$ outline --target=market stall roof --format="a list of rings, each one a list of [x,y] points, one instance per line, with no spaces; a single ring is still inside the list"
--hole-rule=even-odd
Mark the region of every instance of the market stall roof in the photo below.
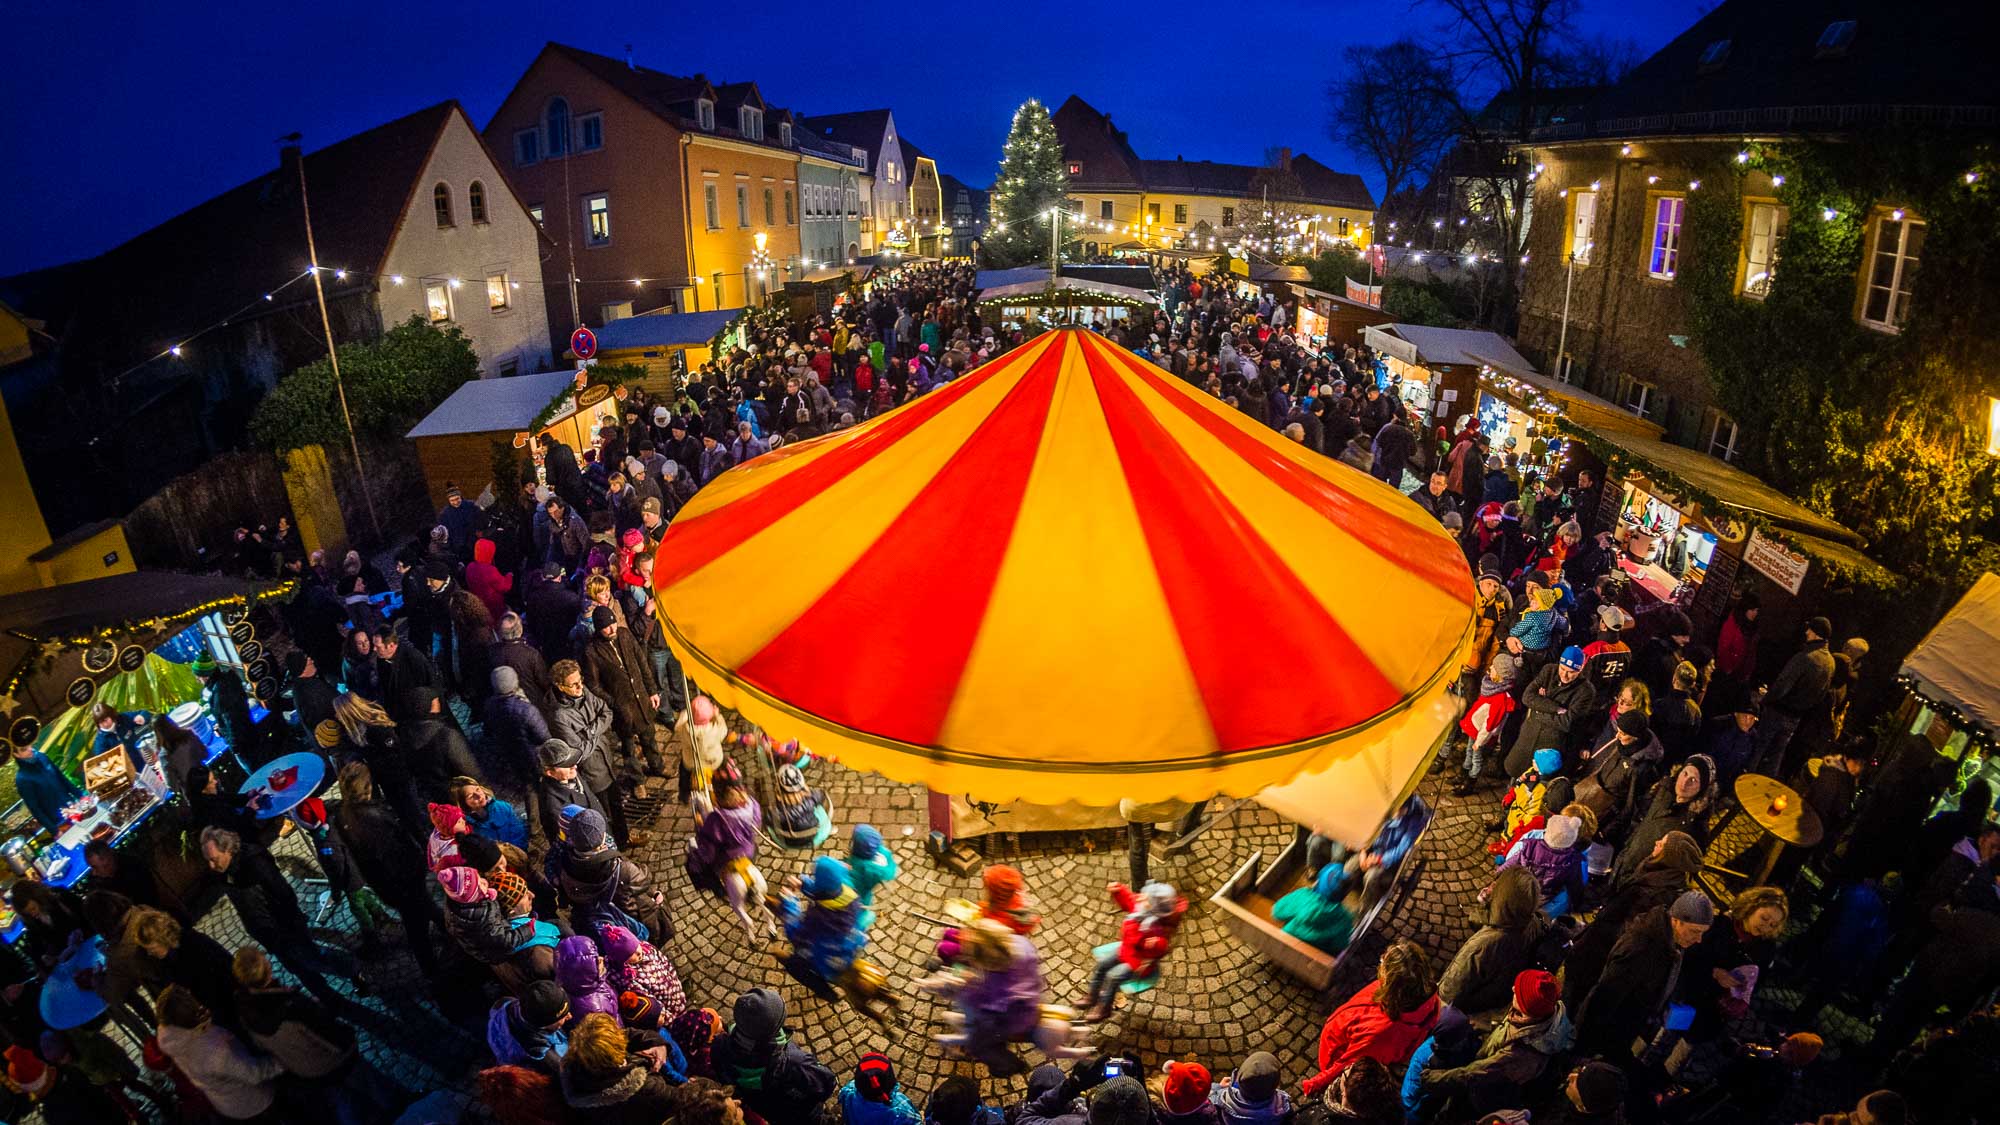
[[[1073,276],[1065,272],[1055,283],[1055,291],[1113,298],[1120,302],[1139,304],[1150,303],[1153,298],[1149,291],[1124,285]],[[1038,278],[1017,281],[981,289],[978,298],[981,302],[1001,300],[1038,298],[1048,292],[1050,287],[1049,271],[1040,269]],[[1011,274],[1025,271],[1000,271]]]
[[[1293,283],[1311,280],[1311,272],[1302,266],[1260,262],[1253,262],[1249,264],[1248,276],[1252,281]]]
[[[235,602],[247,604],[279,592],[280,585],[218,576],[192,575],[161,571],[139,571],[17,593],[0,598],[0,631],[22,638],[40,641],[91,634],[129,622],[151,620],[215,603]]]
[[[760,456],[710,482],[672,523],[658,550],[655,583],[668,642],[701,685],[752,721],[857,768],[981,800],[1095,803],[1254,794],[1287,815],[1345,840],[1364,841],[1420,771],[1455,715],[1446,688],[1455,681],[1473,626],[1471,578],[1454,541],[1404,497],[1362,473],[1296,445],[1091,332],[1052,331],[942,388],[858,427]]]
[[[1425,365],[1500,366],[1511,372],[1534,373],[1534,367],[1518,353],[1506,338],[1489,331],[1445,328],[1399,322],[1365,327],[1364,337],[1372,347],[1392,355],[1404,362]]]
[[[563,388],[574,384],[576,371],[567,370],[467,381],[406,434],[407,439],[456,434],[515,432],[527,429]]]
[[[1913,678],[1918,694],[1958,709],[1990,733],[2000,734],[2000,634],[2000,577],[1990,572],[1983,574],[1968,592],[1916,646],[1901,665],[1900,674]]]
[[[595,331],[600,351],[655,347],[704,346],[743,313],[742,308],[683,313],[645,313],[609,321]]]
[[[851,266],[829,266],[815,269],[806,273],[802,280],[808,283],[815,283],[834,280],[844,277],[849,277],[861,271],[861,267]]]

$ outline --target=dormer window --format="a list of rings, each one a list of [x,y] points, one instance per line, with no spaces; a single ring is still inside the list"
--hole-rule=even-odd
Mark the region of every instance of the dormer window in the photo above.
[[[780,122],[779,143],[783,146],[789,148],[792,144],[792,125],[788,122]]]
[[[763,112],[752,107],[744,106],[739,108],[739,132],[745,139],[758,140],[764,139]]]
[[[711,132],[715,130],[715,106],[712,100],[704,98],[697,100],[697,122],[700,129]]]
[[[1703,51],[1698,62],[1697,73],[1707,73],[1720,69],[1726,64],[1731,46],[1731,39],[1720,39],[1711,42]]]
[[[1815,46],[1815,58],[1829,58],[1845,56],[1857,30],[1857,20],[1848,19],[1831,22],[1823,31]]]

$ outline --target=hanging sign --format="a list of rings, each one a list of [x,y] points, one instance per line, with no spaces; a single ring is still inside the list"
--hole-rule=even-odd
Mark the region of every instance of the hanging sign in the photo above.
[[[84,669],[93,674],[103,673],[111,668],[117,657],[117,646],[109,640],[98,640],[88,645],[81,654],[81,662]]]
[[[146,651],[140,645],[127,645],[118,653],[117,664],[121,670],[127,672],[136,671],[145,664]]]
[[[8,739],[14,746],[28,746],[33,744],[39,736],[42,728],[38,719],[33,716],[24,716],[15,720],[8,729]]]
[[[1806,557],[1753,530],[1745,547],[1743,557],[1744,562],[1792,594],[1798,595],[1811,564]]]
[[[66,690],[65,698],[73,707],[81,707],[89,704],[94,698],[96,691],[96,684],[89,676],[74,679]]]

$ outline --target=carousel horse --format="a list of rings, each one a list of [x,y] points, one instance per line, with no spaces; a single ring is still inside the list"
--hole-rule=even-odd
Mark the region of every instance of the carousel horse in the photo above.
[[[743,790],[732,763],[726,763],[713,777],[715,800],[697,790],[690,803],[697,822],[697,834],[690,838],[685,866],[693,884],[724,898],[743,925],[747,947],[756,948],[760,922],[765,939],[777,936],[778,921],[766,901],[770,893],[764,875],[754,862],[762,815],[756,800]]]

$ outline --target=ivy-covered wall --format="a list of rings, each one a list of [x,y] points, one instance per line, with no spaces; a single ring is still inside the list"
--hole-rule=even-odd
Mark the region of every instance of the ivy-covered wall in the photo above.
[[[1928,135],[1901,131],[1882,135],[1748,147],[1700,172],[1704,189],[1689,194],[1681,284],[1688,296],[1689,328],[1723,406],[1751,436],[1745,467],[1864,535],[1875,558],[1920,582],[1958,586],[2000,561],[1996,539],[1996,458],[1986,455],[1988,395],[2000,394],[2000,202],[1991,189],[1992,150],[1960,133]],[[1926,225],[1906,323],[1898,334],[1866,329],[1857,319],[1862,273],[1876,225],[1895,208]],[[1790,212],[1770,293],[1760,302],[1737,294],[1747,182],[1774,195]]]

